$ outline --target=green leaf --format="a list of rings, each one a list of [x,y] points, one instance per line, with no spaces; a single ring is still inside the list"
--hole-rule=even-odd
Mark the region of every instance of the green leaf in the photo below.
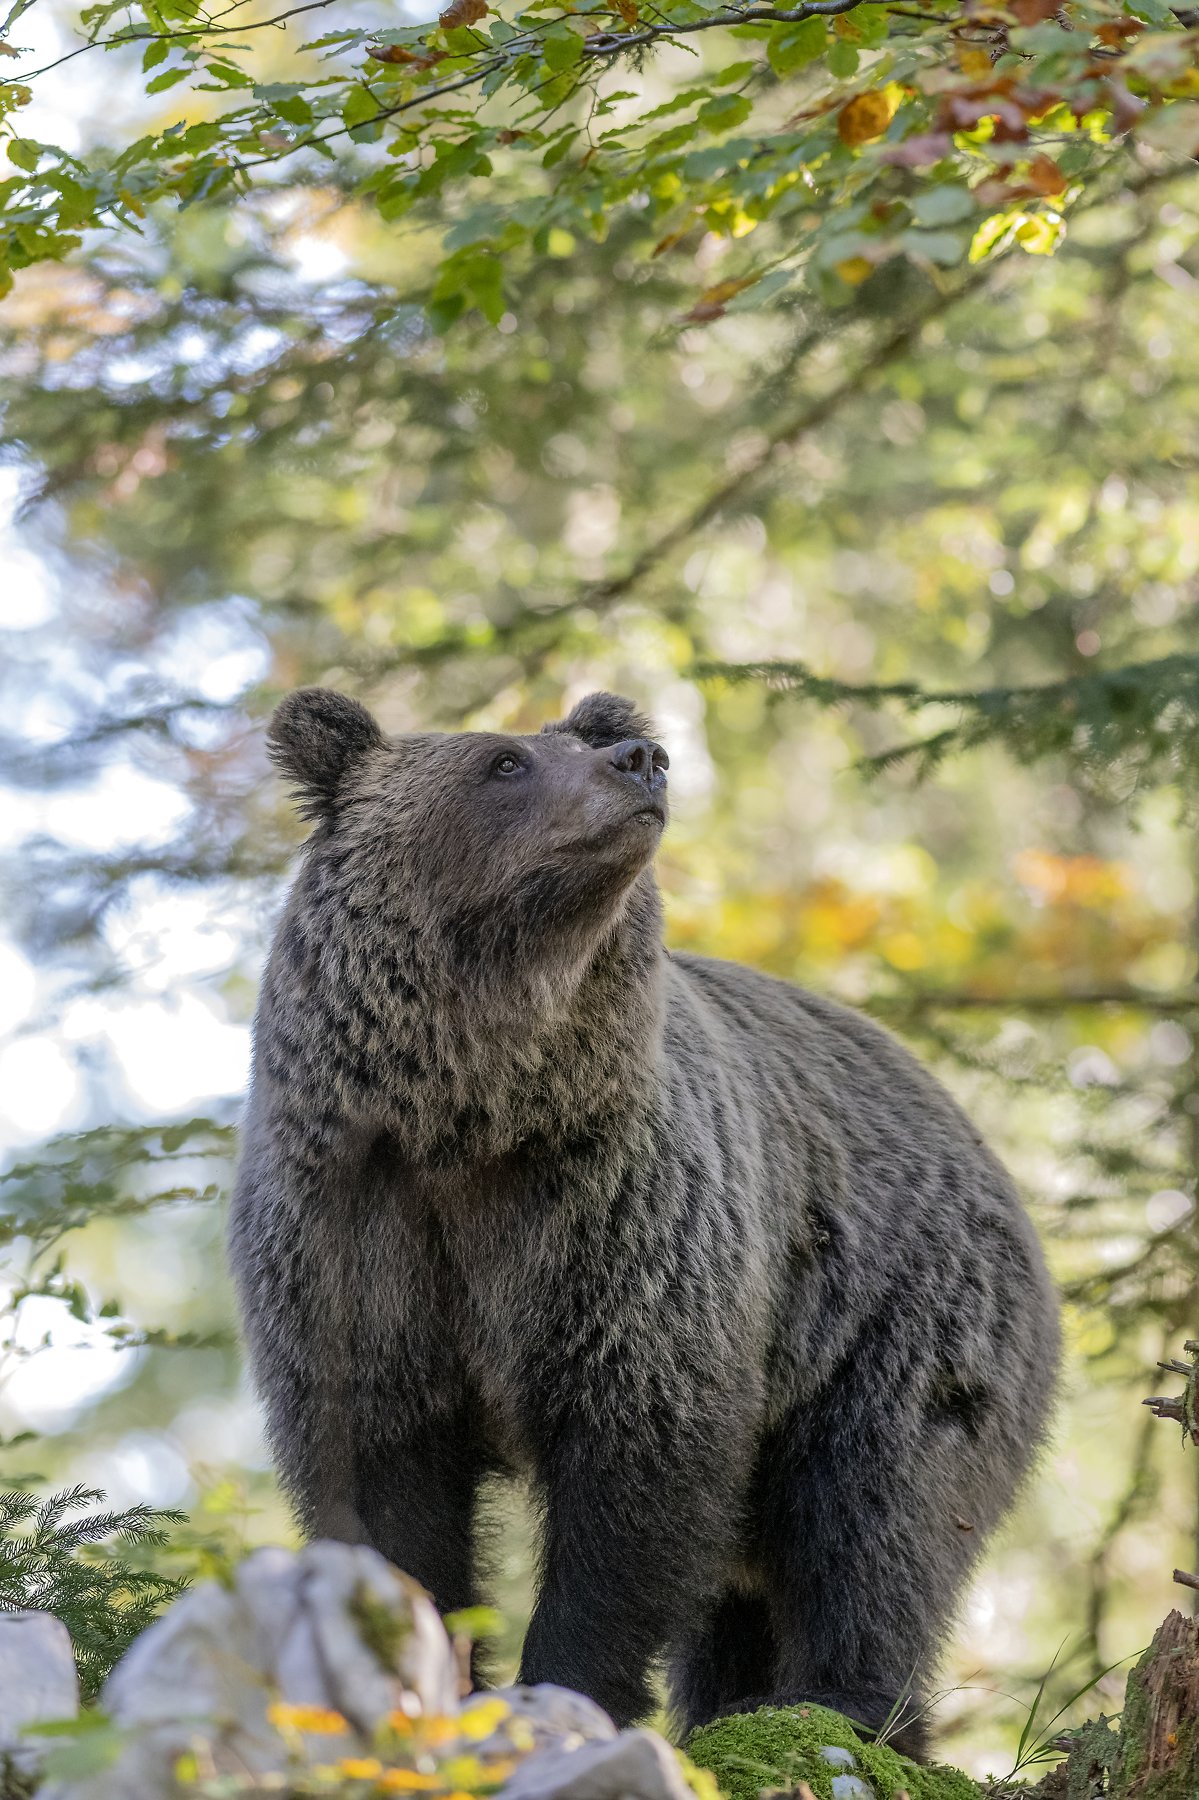
[[[721,95],[710,99],[701,107],[697,116],[699,124],[713,131],[720,131],[733,129],[749,117],[752,110],[752,101],[745,95]]]
[[[150,42],[144,53],[142,66],[144,71],[156,66],[167,58],[170,48],[170,42],[165,39],[159,38]]]
[[[859,40],[866,48],[876,48],[887,39],[891,18],[885,5],[863,5],[855,8],[849,17],[859,36]]]
[[[569,152],[574,140],[579,135],[577,127],[571,127],[568,132],[564,133],[545,153],[542,159],[542,166],[548,169],[555,166],[564,159]]]
[[[830,73],[838,79],[848,79],[856,73],[859,65],[859,52],[850,40],[838,37],[834,39],[827,56],[826,61]]]
[[[312,123],[314,118],[313,108],[303,98],[296,96],[278,100],[272,103],[272,111],[282,119],[295,125],[304,126]]]
[[[711,87],[716,88],[731,86],[748,78],[756,72],[758,65],[755,61],[746,60],[733,64],[711,78]]]
[[[167,90],[185,79],[193,73],[193,66],[189,64],[184,66],[168,70],[156,77],[146,85],[145,91],[147,95],[156,94]]]
[[[255,85],[253,77],[237,65],[221,58],[210,58],[204,63],[205,72],[214,77],[223,87],[240,88],[251,87]]]
[[[912,211],[917,222],[923,226],[941,226],[960,222],[973,216],[976,211],[976,203],[968,188],[957,184],[942,184],[917,195],[912,202]]]
[[[42,153],[41,147],[36,141],[12,137],[7,144],[7,158],[18,168],[30,172],[36,169]]]
[[[466,1636],[472,1641],[500,1635],[504,1627],[503,1615],[496,1609],[485,1605],[477,1605],[446,1615],[444,1622],[447,1631],[453,1636]]]
[[[824,52],[828,39],[827,26],[822,18],[814,17],[797,23],[774,26],[771,30],[767,48],[768,62],[777,75],[783,77],[813,61]]]
[[[379,104],[370,89],[361,85],[356,85],[349,90],[341,109],[341,118],[348,128],[353,129],[376,119],[380,109]]]
[[[961,261],[966,252],[967,240],[963,233],[944,230],[939,231],[910,229],[903,233],[899,240],[901,247],[911,255],[922,258],[939,266],[954,266]]]
[[[547,67],[556,74],[573,67],[581,60],[584,47],[584,39],[575,31],[561,25],[555,25],[545,35],[542,45],[542,51]]]

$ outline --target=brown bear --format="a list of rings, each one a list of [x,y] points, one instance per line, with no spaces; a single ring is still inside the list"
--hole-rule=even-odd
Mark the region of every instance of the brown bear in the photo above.
[[[539,734],[385,735],[357,701],[316,688],[286,698],[270,724],[269,747],[314,823],[265,971],[229,1241],[246,1329],[281,1477],[308,1532],[370,1543],[425,1584],[445,1611],[477,1600],[480,1488],[493,1475],[527,1478],[540,1513],[542,1565],[520,1676],[582,1690],[624,1724],[652,1708],[651,1669],[664,1656],[680,1728],[763,1702],[819,1701],[877,1728],[902,1694],[919,1697],[970,1567],[1028,1467],[1044,1432],[1057,1356],[1056,1307],[1034,1234],[1008,1177],[948,1093],[892,1038],[858,1014],[750,969],[664,949],[652,862],[666,819],[667,755],[629,701],[597,693]],[[898,1740],[919,1751],[924,1727],[916,1718]]]

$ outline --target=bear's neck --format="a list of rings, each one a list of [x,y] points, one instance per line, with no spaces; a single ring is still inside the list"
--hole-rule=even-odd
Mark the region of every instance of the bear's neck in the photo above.
[[[442,1169],[490,1162],[520,1153],[552,1153],[627,1132],[653,1107],[661,1043],[664,966],[659,898],[649,870],[631,886],[621,912],[592,949],[567,966],[463,974],[441,953],[436,939],[406,923],[373,942],[367,954],[336,959],[336,1017],[350,1065],[373,1073],[377,1086],[359,1097],[368,1122],[385,1131],[400,1156],[412,1164]]]

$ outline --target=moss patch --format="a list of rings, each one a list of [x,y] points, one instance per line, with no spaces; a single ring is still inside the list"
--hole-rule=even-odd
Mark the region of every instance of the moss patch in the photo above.
[[[684,1749],[696,1764],[711,1771],[728,1800],[755,1800],[763,1790],[794,1788],[800,1780],[807,1782],[817,1800],[834,1800],[833,1778],[850,1771],[825,1763],[818,1751],[835,1746],[850,1751],[854,1758],[854,1771],[881,1800],[906,1792],[911,1800],[979,1800],[982,1791],[974,1781],[956,1769],[917,1765],[885,1745],[876,1745],[861,1738],[848,1719],[815,1705],[790,1708],[769,1708],[721,1719],[692,1733]]]

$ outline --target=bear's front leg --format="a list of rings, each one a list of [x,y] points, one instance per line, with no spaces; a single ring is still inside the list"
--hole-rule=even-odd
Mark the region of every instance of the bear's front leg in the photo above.
[[[716,1402],[703,1421],[662,1417],[656,1423],[633,1411],[619,1428],[583,1422],[557,1443],[543,1470],[544,1533],[540,1584],[523,1651],[520,1679],[524,1683],[551,1682],[588,1694],[623,1727],[654,1710],[650,1667],[715,1589],[732,1550],[750,1455],[742,1416]]]
[[[255,1382],[265,1406],[269,1438],[280,1478],[307,1535],[355,1543],[368,1540],[355,1502],[356,1414],[355,1322],[365,1306],[354,1242],[354,1199],[363,1174],[361,1151],[345,1129],[298,1107],[267,1106],[266,1081],[258,1083],[258,1115],[250,1120],[230,1214],[229,1250]]]

